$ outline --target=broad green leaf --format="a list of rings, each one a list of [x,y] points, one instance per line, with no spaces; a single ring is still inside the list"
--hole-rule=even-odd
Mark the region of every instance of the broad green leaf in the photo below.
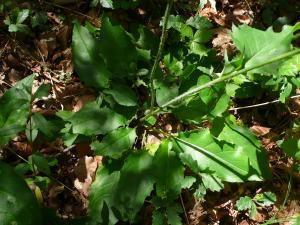
[[[29,9],[23,9],[19,11],[16,21],[16,24],[20,24],[24,22],[28,17],[29,15],[29,11],[30,13]]]
[[[97,172],[95,180],[92,184],[90,188],[89,197],[89,210],[88,214],[95,223],[102,224],[112,225],[116,224],[118,220],[115,215],[111,208],[113,205],[113,199],[120,177],[120,172],[118,171],[114,172],[110,174],[108,172],[104,167],[100,167]]]
[[[9,140],[15,136],[16,136],[17,133],[22,131],[24,130],[24,126],[20,125],[16,125],[12,124],[13,125],[10,125],[0,128],[0,146],[7,144]]]
[[[229,98],[224,92],[225,86],[223,83],[220,83],[215,85],[211,88],[204,89],[200,91],[197,95],[187,100],[184,104],[179,107],[172,110],[175,116],[180,119],[185,121],[194,122],[199,122],[203,119],[208,117],[212,117],[219,116],[228,108]],[[203,85],[212,80],[208,75],[202,75],[198,78],[197,85]]]
[[[119,25],[113,25],[109,17],[102,17],[102,24],[100,32],[100,38],[97,47],[94,47],[104,60],[108,68],[112,73],[115,78],[118,79],[121,77],[127,77],[130,72],[134,71],[136,64],[137,59],[136,48],[130,35]]]
[[[196,43],[203,44],[208,42],[212,39],[213,33],[212,31],[208,30],[199,30],[197,31],[196,31],[193,37],[192,41]],[[208,51],[207,49],[206,52]]]
[[[154,210],[152,214],[152,225],[165,225],[166,221],[164,220],[166,220],[163,210]]]
[[[62,119],[62,120],[66,121],[70,118],[76,113],[71,111],[66,111],[62,110],[57,112],[56,111],[56,115]]]
[[[244,25],[237,27],[233,25],[232,32],[232,36],[234,43],[238,49],[242,52],[246,60],[245,69],[256,65],[269,59],[289,51],[291,48],[291,42],[293,38],[293,27],[289,26],[285,26],[281,32],[277,33],[270,28],[264,31],[249,27],[249,26],[244,24]],[[253,73],[274,74],[278,74],[278,70],[279,66],[282,62],[277,61],[269,65],[258,68],[250,72]]]
[[[125,106],[136,106],[137,104],[137,97],[133,90],[128,87],[127,85],[121,84],[113,84],[111,89],[108,89],[103,92],[111,95],[118,104]]]
[[[183,65],[182,61],[178,60],[170,53],[168,54],[166,54],[163,59],[164,65],[168,68],[166,68],[170,73],[176,75],[174,76],[179,76],[182,71],[184,66]]]
[[[91,145],[92,150],[94,150],[97,155],[109,156],[110,157],[116,159],[120,158],[124,152],[130,149],[134,143],[136,138],[136,134],[135,129],[131,128],[119,128],[109,133],[103,138],[101,142],[97,141],[93,142]]]
[[[293,86],[292,85],[291,83],[287,83],[283,86],[282,86],[281,90],[282,88],[282,90],[280,94],[279,101],[283,103],[285,103],[286,100],[290,95],[292,91]]]
[[[180,205],[175,203],[171,206],[168,206],[166,210],[167,216],[167,220],[168,224],[173,225],[182,225],[180,214],[182,213],[182,209]]]
[[[203,17],[196,14],[196,15],[189,18],[186,22],[186,24],[195,28],[199,31],[204,32],[206,30],[208,30],[214,27],[207,17]]]
[[[0,99],[0,146],[7,144],[10,139],[16,136],[18,132],[25,130],[25,124],[27,120],[29,113],[30,102],[31,96],[31,89],[35,74],[34,74],[27,77],[20,81],[13,87],[4,93],[4,94]]]
[[[120,175],[120,179],[117,186],[116,191],[114,194],[114,200],[115,206],[125,220],[129,220],[130,223],[133,223],[135,219],[137,214],[144,203],[146,197],[150,195],[151,191],[153,190],[154,180],[152,175],[153,161],[152,163],[153,158],[147,153],[142,151],[137,153],[130,155],[125,162],[125,163],[121,170]]]
[[[177,156],[175,152],[171,151],[172,143],[165,139],[160,145],[159,149],[155,153],[153,164],[154,164],[154,172],[156,180],[156,190],[157,196],[163,199],[168,198],[166,199],[170,200],[176,199],[181,192],[184,180],[184,169],[183,165],[180,160]]]
[[[217,192],[221,191],[224,187],[224,185],[221,180],[217,177],[213,175],[206,173],[201,173],[201,176],[203,184],[206,190],[207,189],[208,189],[212,191],[217,191]]]
[[[298,215],[292,216],[294,217],[290,220],[291,224],[292,225],[299,225],[300,223],[300,214],[296,214]]]
[[[192,134],[182,133],[179,138],[175,138],[174,145],[177,151],[179,152],[181,160],[187,165],[195,168],[195,163],[197,168],[198,172],[202,172],[209,171],[214,172],[221,180],[231,182],[240,182],[246,179],[249,174],[249,158],[244,153],[241,148],[236,147],[228,143],[224,142],[220,142],[215,140],[207,129]]]
[[[229,106],[230,98],[227,94],[223,94],[217,101],[215,105],[215,106],[210,113],[212,115],[216,117],[218,116],[218,117],[222,116],[223,112],[227,111],[226,110]]]
[[[199,43],[195,41],[192,41],[190,45],[190,52],[200,56],[200,57],[207,56],[208,50],[204,45]]]
[[[30,122],[29,122],[26,127],[25,133],[26,137],[29,142],[34,142],[34,141],[36,138],[38,134],[38,130],[33,128],[30,128]]]
[[[45,136],[46,138],[53,139],[57,136],[57,129],[55,126],[55,124],[53,124],[46,120],[46,119],[43,115],[38,113],[34,113],[32,116],[32,121],[33,125],[32,128],[40,130]]]
[[[32,167],[34,167],[36,166],[39,171],[44,173],[45,174],[49,176],[51,175],[51,171],[47,160],[41,153],[37,152],[33,154],[32,154],[30,162]]]
[[[184,189],[188,189],[196,182],[196,178],[191,176],[186,176],[182,182],[181,184],[181,188]]]
[[[300,160],[300,140],[296,138],[290,138],[286,140],[285,140],[280,146],[288,156],[293,157],[295,159]]]
[[[276,195],[272,192],[263,192],[265,193],[256,194],[254,198],[253,199],[256,203],[262,206],[270,206],[274,204],[275,204],[276,200]]]
[[[292,58],[284,61],[280,66],[279,71],[279,75],[286,76],[294,76],[298,74],[300,70],[300,54],[293,56]]]
[[[202,121],[202,119],[207,117],[209,111],[208,107],[202,100],[199,96],[198,96],[192,100],[177,108],[172,109],[172,111],[175,116],[176,117],[181,120],[190,122],[194,122],[194,123]]]
[[[89,86],[100,89],[108,86],[109,81],[112,76],[111,72],[107,70],[107,66],[100,54],[101,48],[100,41],[92,37],[87,28],[83,27],[79,23],[75,23],[73,28],[72,45],[72,53],[74,66],[75,70],[78,74],[79,78]]]
[[[109,132],[117,128],[126,124],[126,119],[122,116],[107,108],[100,108],[96,102],[92,102],[87,104],[83,107],[71,117],[67,119],[72,125],[72,132],[75,134],[81,134],[89,136],[90,135],[104,134]]]
[[[162,81],[156,81],[156,100],[158,105],[161,106],[165,103],[172,99],[178,95],[178,89],[179,89],[178,85],[169,83]]]
[[[226,94],[231,97],[234,97],[236,93],[236,91],[239,87],[238,85],[231,83],[227,83],[226,86]]]
[[[137,41],[137,45],[143,49],[146,49],[151,50],[151,54],[155,54],[157,50],[159,43],[159,38],[152,32],[145,27],[141,25],[138,28],[139,35],[140,35],[138,40]]]
[[[181,16],[177,15],[176,16],[172,15],[170,15],[168,20],[167,29],[172,28],[178,31],[180,34],[182,38],[187,37],[192,38],[193,36],[193,31],[191,27],[185,24],[185,23]]]
[[[244,156],[248,158],[249,162],[248,162],[252,172],[248,174],[247,179],[253,181],[260,181],[271,177],[270,169],[269,169],[267,157],[266,152],[262,149],[259,141],[254,134],[251,133],[247,128],[237,125],[233,122],[226,120],[225,125],[222,130],[218,137],[219,139],[231,144],[235,146],[235,148],[239,150]],[[220,121],[216,123],[225,123]],[[223,124],[218,124],[221,125]]]
[[[90,202],[89,207],[91,217],[101,224],[115,224],[117,221],[116,216],[124,221],[134,222],[137,214],[144,203],[146,197],[149,196],[153,188],[154,180],[151,173],[152,165],[152,157],[145,152],[132,153],[129,157],[128,157],[120,171],[116,171],[110,174],[108,172],[103,166],[97,173],[95,182],[91,186],[89,197]]]
[[[29,188],[22,178],[15,172],[13,168],[6,164],[0,161],[0,218],[0,224],[3,225],[21,224],[24,225],[38,225],[43,224],[42,213],[40,208],[34,196]]]
[[[113,1],[111,0],[99,0],[100,3],[102,7],[107,8],[113,9]]]
[[[257,214],[257,211],[256,206],[252,199],[250,197],[246,196],[245,197],[241,197],[236,203],[236,206],[239,211],[248,210],[249,210],[249,215],[251,219],[254,219]]]
[[[34,96],[34,98],[38,98],[38,99],[43,97],[47,97],[51,88],[51,85],[49,84],[43,84],[40,86],[39,87],[34,94],[33,98]]]

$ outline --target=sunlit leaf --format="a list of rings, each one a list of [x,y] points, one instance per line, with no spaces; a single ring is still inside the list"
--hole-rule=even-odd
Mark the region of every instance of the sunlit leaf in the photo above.
[[[97,155],[109,156],[115,159],[122,157],[122,153],[130,149],[134,143],[136,136],[136,134],[135,129],[131,128],[119,128],[109,133],[103,138],[101,142],[97,141],[92,143],[91,146],[92,150],[94,150]]]
[[[83,27],[79,23],[75,23],[73,28],[72,45],[72,54],[75,70],[78,74],[79,78],[89,86],[100,89],[108,86],[109,81],[112,76],[110,72],[108,71],[103,59],[100,54],[100,49],[99,51],[100,44],[99,40],[92,37],[87,28]]]
[[[126,124],[126,119],[122,116],[107,108],[100,108],[96,102],[92,102],[87,104],[83,107],[71,117],[67,119],[72,125],[72,132],[75,134],[91,135],[104,134],[109,132],[121,126]]]

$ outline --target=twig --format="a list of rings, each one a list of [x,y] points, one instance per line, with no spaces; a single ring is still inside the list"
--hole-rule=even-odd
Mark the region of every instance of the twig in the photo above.
[[[277,99],[278,100],[275,100],[267,102],[257,104],[245,106],[233,108],[230,108],[229,111],[233,111],[245,109],[254,108],[264,106],[271,104],[277,103],[281,101]],[[290,99],[300,98],[300,95],[296,95],[288,97]]]
[[[51,5],[61,9],[66,10],[74,14],[76,14],[87,18],[92,20],[93,21],[96,19],[94,18],[93,18],[87,15],[82,13],[69,8],[63,6],[55,3],[46,1],[41,1],[44,3],[48,5]]]
[[[170,13],[171,8],[173,3],[173,0],[168,0],[164,16],[163,26],[162,28],[162,32],[159,45],[158,51],[156,55],[155,60],[150,73],[150,81],[151,95],[150,112],[154,111],[153,110],[155,99],[154,78],[154,74],[156,70],[162,53],[166,39],[167,35],[167,26],[168,20]]]
[[[281,209],[283,209],[287,202],[291,192],[293,180],[294,165],[294,161],[293,161],[291,170],[289,175],[289,179],[287,189],[284,200],[281,206]]]
[[[50,175],[47,175],[48,177],[61,185],[67,189],[72,192],[76,191],[72,189],[60,181],[54,177]],[[8,147],[5,148],[7,149],[12,153],[25,162],[29,164],[29,161],[27,160],[23,157],[10,148]],[[34,166],[33,164],[33,168],[34,170]]]
[[[184,212],[185,218],[187,225],[189,225],[190,224],[186,210],[184,204],[182,197],[182,194],[180,194],[180,199],[182,207]]]

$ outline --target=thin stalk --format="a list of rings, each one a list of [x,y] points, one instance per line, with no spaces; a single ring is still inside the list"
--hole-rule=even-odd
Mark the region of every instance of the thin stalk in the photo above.
[[[233,111],[245,109],[255,108],[264,106],[276,103],[278,103],[281,101],[277,99],[278,100],[275,100],[267,102],[251,105],[239,107],[234,108],[230,108],[229,111]],[[300,98],[300,95],[295,95],[288,97],[288,99],[291,99]]]
[[[165,11],[163,24],[161,38],[160,36],[160,41],[158,51],[156,55],[155,60],[150,73],[150,83],[151,93],[150,114],[153,110],[155,101],[155,99],[154,78],[154,74],[157,68],[164,46],[167,36],[167,26],[168,20],[172,6],[173,2],[173,0],[168,0],[167,5]]]
[[[54,177],[50,175],[48,175],[46,176],[58,183],[71,192],[72,192],[76,191],[66,185],[65,184]],[[30,162],[20,155],[10,148],[7,148],[9,151],[15,155],[28,164],[30,164]],[[33,167],[34,169],[34,164]],[[34,175],[35,177],[35,174]]]
[[[294,165],[294,161],[293,161],[291,170],[289,175],[289,179],[287,189],[284,200],[281,206],[281,208],[282,210],[285,206],[287,202],[291,192],[293,180]]]
[[[282,54],[264,62],[263,62],[251,67],[242,69],[238,71],[236,71],[213,80],[203,85],[197,86],[178,96],[167,102],[160,107],[152,111],[141,119],[142,121],[146,119],[150,116],[155,114],[162,110],[164,108],[173,105],[174,103],[178,103],[183,101],[188,97],[189,97],[198,93],[199,91],[212,86],[215,84],[228,80],[238,75],[246,73],[250,71],[264,66],[275,62],[295,55],[300,53],[300,49],[297,49],[292,51]]]

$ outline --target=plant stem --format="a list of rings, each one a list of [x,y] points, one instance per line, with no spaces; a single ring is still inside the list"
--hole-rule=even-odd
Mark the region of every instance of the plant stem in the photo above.
[[[76,191],[66,185],[65,184],[54,177],[50,175],[48,175],[46,176],[58,183],[71,192],[72,192]],[[30,162],[20,155],[10,148],[7,148],[9,151],[15,155],[28,164],[30,164]],[[34,169],[34,166],[32,162],[32,166]],[[33,175],[36,176],[36,174]]]
[[[164,16],[163,23],[162,32],[159,45],[158,51],[156,55],[155,60],[150,73],[150,83],[151,93],[150,114],[151,112],[152,114],[155,101],[155,97],[154,80],[154,74],[156,71],[164,46],[167,36],[167,26],[168,20],[172,6],[173,2],[173,0],[168,0]]]
[[[256,65],[251,67],[242,69],[238,71],[236,71],[213,80],[203,85],[201,85],[191,89],[188,91],[180,95],[169,101],[161,106],[163,108],[167,107],[175,103],[181,102],[183,100],[187,97],[191,96],[197,93],[201,90],[212,86],[215,84],[219,83],[232,78],[238,75],[249,72],[250,71],[264,66],[283,59],[297,54],[300,53],[300,49],[297,49],[281,55],[275,57],[269,60]]]
[[[290,175],[289,173],[289,179],[287,189],[284,200],[281,206],[281,210],[283,210],[287,202],[291,192],[293,180],[294,166],[294,160],[291,167]]]
[[[160,107],[154,110],[150,111],[150,113],[143,117],[141,120],[145,120],[146,119],[150,116],[155,114],[162,110],[162,109],[172,105],[183,101],[188,97],[189,97],[198,93],[199,91],[212,86],[215,84],[228,80],[238,75],[246,73],[250,71],[264,66],[275,62],[295,55],[300,53],[300,49],[297,49],[292,51],[282,54],[264,62],[263,62],[251,67],[242,69],[223,76],[213,80],[203,85],[197,86],[178,96],[167,102]]]
[[[281,101],[277,99],[278,100],[275,100],[267,102],[251,105],[239,107],[234,108],[230,108],[229,111],[233,111],[245,109],[260,107],[276,103],[278,103]],[[300,95],[295,95],[288,97],[288,99],[293,99],[300,98]]]

